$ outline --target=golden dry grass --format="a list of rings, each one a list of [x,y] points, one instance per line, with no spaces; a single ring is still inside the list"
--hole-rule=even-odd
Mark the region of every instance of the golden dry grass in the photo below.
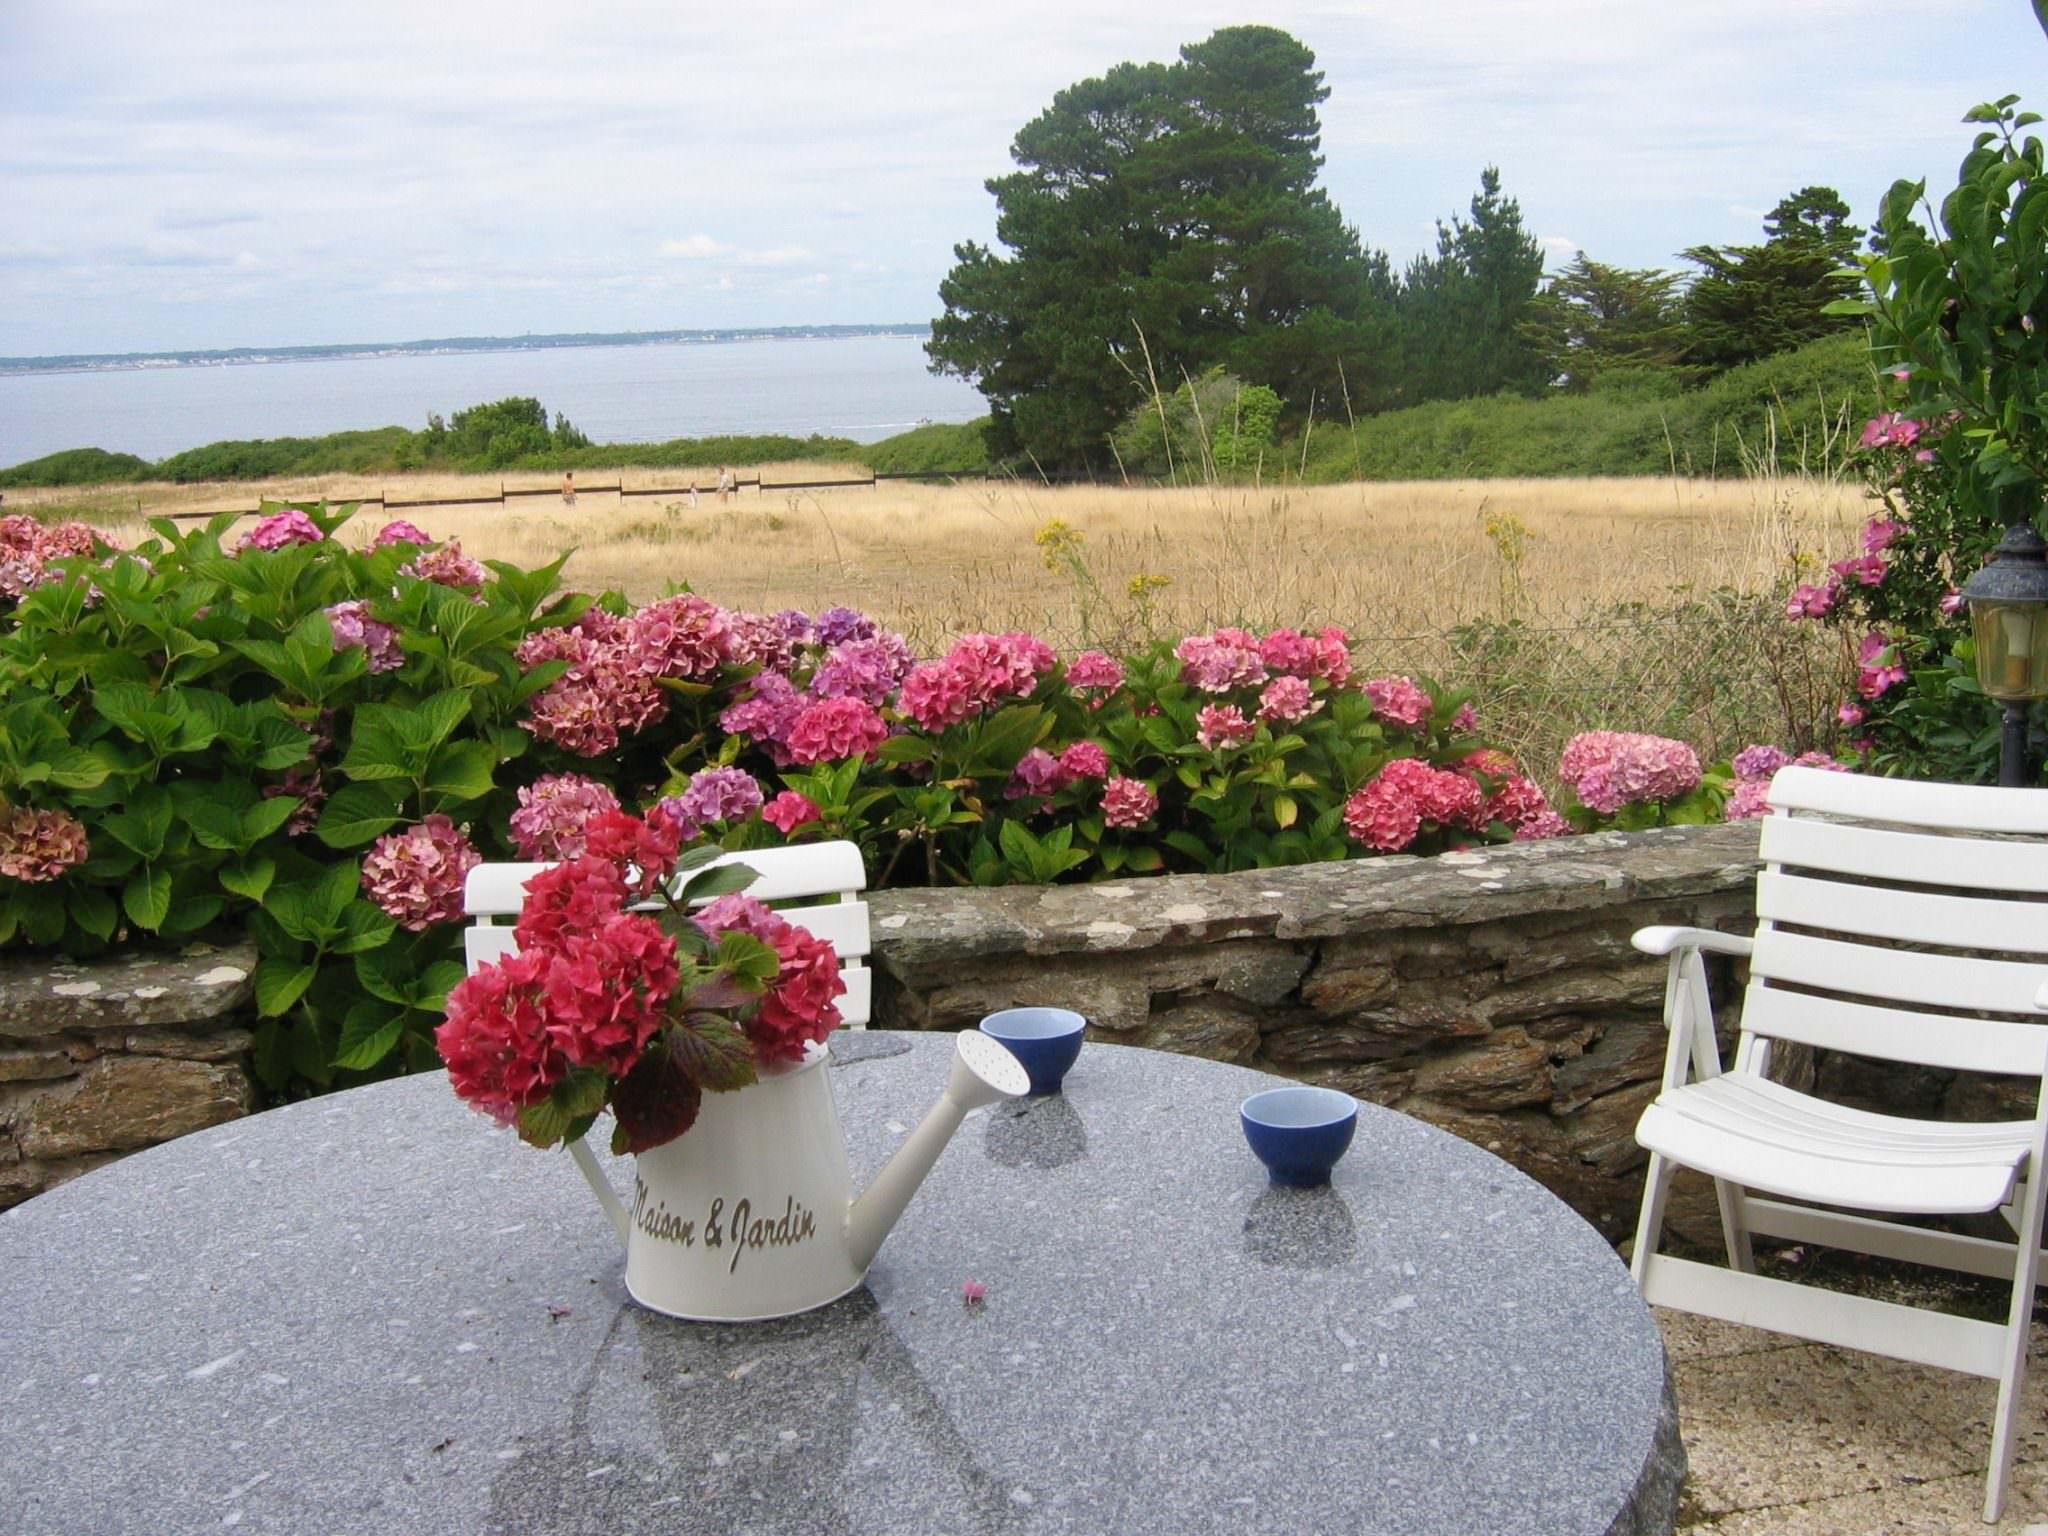
[[[1559,622],[1629,601],[1657,605],[1719,589],[1766,592],[1783,583],[1795,551],[1811,562],[1844,553],[1868,510],[1860,488],[1823,480],[1545,479],[1177,489],[1051,488],[1019,482],[736,493],[726,506],[706,491],[692,510],[684,499],[582,494],[572,509],[558,499],[559,478],[527,474],[503,482],[551,492],[531,499],[388,512],[367,506],[355,527],[365,538],[388,517],[404,516],[480,555],[533,566],[574,548],[566,579],[584,590],[616,587],[641,600],[683,583],[728,606],[758,609],[856,604],[906,633],[922,651],[972,628],[1031,628],[1064,645],[1119,644],[1236,621],[1252,626],[1336,622],[1362,637],[1419,637],[1485,616]],[[17,492],[9,504],[82,510],[132,529],[135,513],[250,505],[255,497],[436,499],[498,489],[498,476],[420,476],[371,481],[335,476],[254,486],[122,487],[103,494]],[[860,475],[856,466],[760,465],[769,482]],[[687,470],[626,471],[628,487],[675,483]],[[1051,550],[1037,540],[1050,524],[1071,534]],[[620,477],[587,472],[586,484]]]

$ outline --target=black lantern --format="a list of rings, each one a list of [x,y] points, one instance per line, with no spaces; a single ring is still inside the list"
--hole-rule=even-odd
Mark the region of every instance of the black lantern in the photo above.
[[[2030,502],[2014,506],[2015,518],[1985,565],[1969,579],[1961,591],[1970,608],[1975,639],[1976,675],[1983,693],[2004,705],[1999,784],[2016,788],[2026,783],[2027,714],[2032,701],[2048,696],[2048,547],[2032,525]]]

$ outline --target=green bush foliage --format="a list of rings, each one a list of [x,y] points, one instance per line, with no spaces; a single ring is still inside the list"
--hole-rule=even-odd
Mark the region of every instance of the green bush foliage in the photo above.
[[[0,490],[17,487],[57,487],[131,482],[147,477],[154,467],[137,456],[94,448],[81,448],[50,454],[0,471]]]
[[[987,417],[964,423],[930,423],[870,444],[850,448],[847,456],[863,462],[878,473],[928,473],[951,472],[978,473],[989,469],[990,461],[986,437]]]

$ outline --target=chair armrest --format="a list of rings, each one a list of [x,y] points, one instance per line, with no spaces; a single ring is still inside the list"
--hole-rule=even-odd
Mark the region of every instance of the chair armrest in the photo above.
[[[1751,938],[1701,928],[1673,926],[1653,926],[1637,930],[1630,939],[1633,947],[1645,954],[1667,956],[1680,949],[1695,948],[1710,953],[1746,959],[1752,952],[1753,942]]]

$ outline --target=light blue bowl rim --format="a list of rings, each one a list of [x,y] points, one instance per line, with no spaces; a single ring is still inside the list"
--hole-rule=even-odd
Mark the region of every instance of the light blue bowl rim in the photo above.
[[[978,1027],[984,1033],[998,1039],[1011,1038],[1022,1040],[1053,1040],[1080,1033],[1086,1028],[1087,1020],[1080,1014],[1070,1010],[1046,1007],[1024,1007],[998,1011],[982,1019]]]
[[[1297,1085],[1266,1090],[1248,1096],[1240,1105],[1241,1116],[1255,1124],[1281,1130],[1305,1130],[1335,1125],[1356,1117],[1359,1102],[1351,1096],[1337,1090],[1309,1085]],[[1279,1100],[1298,1104],[1305,1114],[1312,1106],[1321,1105],[1324,1113],[1310,1118],[1267,1119]]]

